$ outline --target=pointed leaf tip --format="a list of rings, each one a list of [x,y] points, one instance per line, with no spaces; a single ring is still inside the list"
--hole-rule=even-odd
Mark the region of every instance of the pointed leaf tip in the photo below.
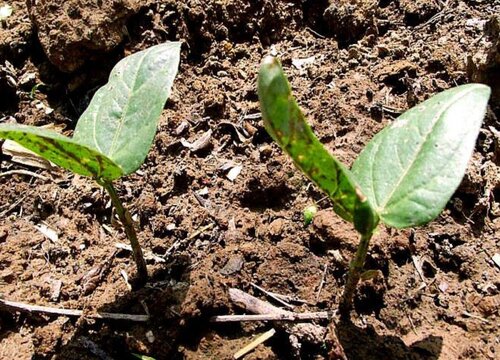
[[[434,96],[404,113],[395,121],[375,136],[368,144],[353,165],[352,171],[363,192],[369,199],[385,224],[398,228],[403,228],[425,224],[438,216],[459,185],[467,167],[484,117],[491,90],[487,86],[480,84],[469,84],[447,90]]]
[[[338,160],[329,153],[316,137],[307,123],[291,92],[290,86],[277,58],[268,57],[263,60],[258,79],[258,90],[262,116],[266,129],[271,136],[294,161],[296,166],[325,192],[329,195],[333,203],[334,211],[347,221],[354,222],[357,231],[371,233],[377,224],[378,219],[368,201],[357,194],[356,185],[349,170],[344,167]]]
[[[155,135],[158,121],[166,101],[170,94],[174,79],[177,73],[180,59],[180,42],[170,42],[157,45],[131,55],[121,60],[113,69],[110,75],[108,83],[97,91],[86,111],[82,114],[75,130],[74,139],[83,144],[99,151],[121,166],[126,174],[132,173],[142,165],[148,153]]]

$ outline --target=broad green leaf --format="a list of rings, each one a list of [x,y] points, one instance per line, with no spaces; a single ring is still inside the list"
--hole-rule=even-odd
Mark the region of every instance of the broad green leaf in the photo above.
[[[334,211],[347,221],[354,222],[356,229],[362,233],[371,232],[375,227],[378,220],[366,198],[359,191],[349,170],[327,151],[313,133],[291,93],[291,89],[278,60],[272,57],[267,57],[263,62],[260,69],[258,83],[258,90],[261,109],[266,129],[273,138],[294,161],[296,166],[300,169],[330,197],[333,203]]]
[[[22,125],[0,124],[0,138],[13,140],[46,159],[64,168],[81,175],[97,178],[115,179],[120,177],[124,174],[120,167],[107,157],[88,147],[77,143],[73,140],[58,133],[50,130],[34,127]]]
[[[169,42],[164,44],[157,45],[124,58],[115,66],[110,75],[108,83],[96,92],[89,106],[80,118],[74,133],[74,140],[80,143],[97,150],[115,162],[123,169],[125,174],[130,174],[140,167],[147,155],[156,132],[157,123],[165,103],[170,93],[172,85],[178,69],[180,53],[180,42]]]
[[[369,143],[354,163],[352,171],[363,192],[374,206],[382,221],[391,227],[402,228],[425,224],[438,216],[460,183],[473,150],[487,106],[490,90],[486,85],[470,84],[451,89],[438,94],[401,115],[396,121],[376,135]]]

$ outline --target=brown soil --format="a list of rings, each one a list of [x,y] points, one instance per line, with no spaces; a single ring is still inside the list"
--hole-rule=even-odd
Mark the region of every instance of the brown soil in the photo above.
[[[366,268],[380,270],[380,276],[359,285],[351,322],[335,324],[336,334],[349,359],[499,359],[500,271],[490,259],[499,251],[500,225],[500,54],[500,6],[491,1],[472,0],[248,1],[98,1],[27,1],[11,1],[15,13],[0,25],[0,120],[36,125],[52,124],[69,135],[96,88],[104,83],[111,67],[123,56],[167,40],[184,41],[180,72],[160,122],[155,143],[142,170],[116,184],[136,219],[143,248],[160,255],[201,228],[213,226],[184,243],[163,263],[149,262],[150,284],[130,291],[120,272],[133,276],[135,268],[129,253],[122,251],[113,256],[115,242],[127,240],[113,219],[108,199],[93,181],[61,171],[41,170],[14,162],[2,154],[1,172],[21,169],[35,171],[49,179],[18,175],[0,176],[0,292],[5,299],[52,307],[143,314],[146,306],[152,317],[148,323],[61,317],[0,310],[0,359],[131,359],[131,353],[147,354],[157,359],[227,359],[256,336],[273,327],[268,323],[214,325],[208,322],[211,315],[242,313],[228,298],[228,288],[235,287],[272,302],[250,286],[251,282],[276,293],[295,296],[308,302],[295,308],[297,312],[335,309],[343,289],[348,261],[356,250],[357,238],[352,226],[338,219],[321,193],[304,178],[267,135],[257,115],[256,72],[264,54],[279,54],[300,103],[320,140],[341,159],[349,165],[371,137],[406,109],[444,89],[475,80],[491,84],[494,94],[467,176],[441,216],[425,227],[404,232],[381,228],[371,245]],[[244,359],[291,359],[294,352],[286,333],[280,331]],[[304,342],[298,359],[327,359],[329,342]],[[194,153],[180,145],[181,137],[192,142],[209,129],[213,131],[209,146]],[[108,272],[95,289],[89,288],[84,274],[111,261]],[[320,211],[310,226],[302,225],[302,209],[317,201]],[[223,168],[230,160],[244,166],[239,176],[231,182]],[[34,227],[42,222],[55,229],[60,240],[55,244]],[[313,62],[298,69],[291,61],[313,56]],[[412,259],[421,259],[425,288]],[[54,296],[59,280],[62,284],[59,296]],[[324,285],[318,293],[326,265]]]

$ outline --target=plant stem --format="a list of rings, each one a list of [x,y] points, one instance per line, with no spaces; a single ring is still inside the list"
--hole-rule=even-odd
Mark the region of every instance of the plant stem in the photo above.
[[[134,259],[137,267],[138,277],[138,281],[141,283],[146,283],[148,276],[146,264],[143,255],[142,250],[138,241],[133,221],[129,212],[123,205],[116,191],[111,182],[106,181],[98,182],[109,194],[113,205],[119,218],[123,225],[127,236],[131,244]]]
[[[348,278],[344,290],[339,308],[340,315],[344,318],[348,318],[352,305],[352,299],[358,283],[360,279],[363,269],[367,253],[370,240],[372,236],[372,233],[368,233],[370,234],[361,235],[361,237],[355,257],[351,262],[349,268]]]

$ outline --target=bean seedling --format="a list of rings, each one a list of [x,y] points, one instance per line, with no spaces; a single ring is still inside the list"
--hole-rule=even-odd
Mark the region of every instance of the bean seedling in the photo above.
[[[13,140],[48,160],[77,174],[91,177],[107,191],[118,216],[131,243],[134,259],[136,263],[139,281],[144,282],[148,277],[146,265],[131,216],[120,200],[113,185],[113,181],[136,171],[143,164],[155,136],[158,120],[168,97],[177,72],[180,59],[180,42],[169,42],[148,48],[122,59],[112,70],[108,82],[95,93],[88,107],[80,117],[72,138],[67,137],[51,130],[16,124],[0,124],[0,138]]]
[[[330,197],[335,212],[344,219],[354,224],[354,228],[360,233],[360,242],[354,258],[351,262],[339,309],[342,316],[348,316],[357,284],[361,278],[370,240],[379,222],[391,227],[401,229],[425,224],[438,216],[459,185],[463,177],[484,117],[490,93],[489,87],[479,84],[462,85],[440,93],[407,111],[392,123],[374,136],[356,160],[350,170],[329,153],[316,137],[307,123],[291,92],[291,88],[277,59],[272,57],[266,57],[261,66],[258,79],[258,93],[265,127],[271,136],[293,160],[298,168]]]

